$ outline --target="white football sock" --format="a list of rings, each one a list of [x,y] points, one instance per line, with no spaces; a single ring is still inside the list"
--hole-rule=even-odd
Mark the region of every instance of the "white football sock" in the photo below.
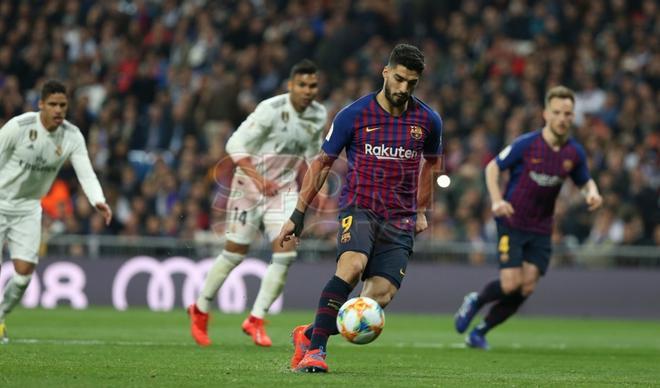
[[[32,275],[26,275],[14,274],[8,282],[4,291],[3,300],[0,304],[0,322],[4,321],[5,316],[19,303],[30,282]]]
[[[272,257],[272,261],[269,265],[266,273],[261,283],[260,289],[251,312],[252,315],[258,318],[263,319],[272,304],[282,292],[286,279],[289,267],[295,260],[297,254],[295,252],[288,252],[274,253]]]
[[[197,308],[204,313],[208,313],[211,307],[211,303],[217,294],[218,291],[231,271],[242,261],[246,254],[235,253],[224,250],[216,259],[208,273],[202,290],[196,302]]]

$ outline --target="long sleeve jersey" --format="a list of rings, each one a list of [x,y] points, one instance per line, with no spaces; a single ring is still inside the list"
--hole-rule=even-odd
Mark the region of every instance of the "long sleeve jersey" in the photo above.
[[[283,186],[295,181],[298,167],[302,161],[311,159],[319,152],[322,140],[322,135],[327,119],[326,109],[319,103],[315,101],[300,113],[296,111],[290,101],[290,95],[286,93],[262,101],[233,134],[228,141],[226,147],[227,152],[234,162],[249,156],[258,173],[266,178],[274,181]],[[239,167],[236,174],[244,174]]]
[[[101,186],[93,170],[88,154],[84,137],[76,126],[65,120],[56,130],[49,132],[41,123],[39,112],[28,112],[12,118],[0,130],[0,213],[10,215],[19,215],[31,213],[40,207],[40,200],[49,190],[60,169],[67,159],[70,159],[81,186],[92,206],[105,200]]]

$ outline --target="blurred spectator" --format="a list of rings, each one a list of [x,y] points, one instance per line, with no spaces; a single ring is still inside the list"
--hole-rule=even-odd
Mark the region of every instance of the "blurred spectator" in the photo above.
[[[222,184],[231,179],[231,164],[223,162],[225,140],[259,100],[282,91],[290,65],[308,56],[322,67],[321,99],[332,115],[355,98],[381,86],[380,73],[392,46],[402,40],[421,45],[427,57],[426,82],[415,92],[443,115],[445,167],[453,182],[447,190],[438,190],[427,239],[468,241],[478,247],[490,232],[482,169],[486,162],[521,133],[541,127],[544,90],[561,82],[577,91],[575,136],[586,146],[591,172],[598,181],[607,206],[592,216],[575,199],[557,211],[554,241],[561,244],[658,244],[660,176],[658,172],[660,140],[660,21],[657,1],[494,1],[441,2],[430,0],[406,1],[175,1],[52,1],[39,5],[17,0],[0,1],[0,124],[24,110],[36,110],[39,86],[50,77],[63,78],[71,92],[69,115],[86,136],[95,168],[102,182],[115,182],[117,221],[111,230],[123,236],[160,235],[192,238],[198,231],[222,232]],[[69,192],[56,201],[65,205],[46,205],[46,214],[62,223],[45,223],[68,233],[100,233],[95,220],[80,218],[77,199],[81,194],[68,165],[60,175]],[[334,213],[314,215],[316,226],[309,232],[319,238],[334,238]],[[477,254],[472,261],[481,263],[485,258]]]
[[[49,192],[45,197],[43,197],[41,202],[44,213],[50,218],[60,220],[73,213],[73,205],[68,186],[64,181],[57,179],[53,183]]]

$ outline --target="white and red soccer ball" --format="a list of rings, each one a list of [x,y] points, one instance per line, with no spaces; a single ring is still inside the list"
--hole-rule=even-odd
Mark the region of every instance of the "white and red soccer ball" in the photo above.
[[[356,344],[366,344],[371,342],[379,336],[385,324],[384,312],[380,305],[373,299],[366,297],[355,297],[345,302],[341,307],[337,316],[337,327],[340,334],[350,342]]]

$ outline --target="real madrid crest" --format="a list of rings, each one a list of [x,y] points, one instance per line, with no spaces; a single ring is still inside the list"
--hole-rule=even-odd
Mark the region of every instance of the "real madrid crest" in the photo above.
[[[411,125],[410,128],[410,133],[411,137],[415,140],[417,140],[421,139],[423,133],[422,128],[416,125]]]
[[[37,131],[34,129],[30,129],[29,132],[29,138],[31,141],[35,141],[37,137]]]
[[[570,171],[573,167],[573,161],[569,159],[567,159],[563,161],[562,165],[565,171]]]
[[[61,156],[62,156],[62,151],[63,153],[61,145],[57,145],[56,150],[55,148],[55,152],[58,157]]]
[[[287,111],[282,111],[281,116],[282,121],[285,123],[287,123],[289,120],[289,112]]]

